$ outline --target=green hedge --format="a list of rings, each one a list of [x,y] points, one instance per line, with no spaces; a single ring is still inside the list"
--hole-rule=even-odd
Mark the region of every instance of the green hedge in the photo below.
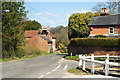
[[[44,51],[40,51],[39,49],[33,47],[27,46],[20,46],[22,47],[18,47],[16,51],[15,50],[16,56],[14,57],[19,57],[20,58],[24,56],[33,55],[39,55],[46,54],[48,53]]]
[[[69,45],[74,46],[87,47],[118,47],[119,46],[120,48],[120,39],[118,38],[75,38],[71,39],[71,40]]]

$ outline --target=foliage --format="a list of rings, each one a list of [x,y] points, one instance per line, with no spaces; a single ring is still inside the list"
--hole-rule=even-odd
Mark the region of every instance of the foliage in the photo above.
[[[22,24],[23,28],[24,26],[24,30],[38,30],[42,28],[40,27],[42,27],[40,23],[34,20],[32,21],[23,21]]]
[[[23,27],[21,25],[23,20],[25,19],[26,15],[25,7],[23,6],[24,4],[24,2],[2,2],[2,43],[3,57],[9,57],[17,55],[15,53],[15,52],[18,46],[22,45],[23,41],[23,36],[22,38],[23,34],[22,36],[23,32]]]
[[[50,30],[52,34],[56,37],[56,43],[62,43],[66,46],[68,43],[68,28],[63,26],[58,26],[56,27],[50,29]]]
[[[103,35],[95,35],[95,38],[105,38],[107,36]]]
[[[68,33],[69,39],[74,38],[79,38],[88,37],[90,32],[90,28],[89,30],[88,25],[91,19],[95,16],[101,15],[98,13],[94,13],[88,12],[86,13],[76,13],[72,14],[69,18],[68,31]]]
[[[57,47],[58,51],[59,49],[61,53],[67,52],[65,50],[65,45],[62,43],[57,43],[56,49]]]
[[[120,43],[120,39],[118,38],[73,38],[72,40],[71,38],[70,45],[75,46],[88,47],[116,47],[120,46],[119,43]]]
[[[64,44],[62,43],[58,43],[57,48],[59,50],[63,50],[64,48]]]
[[[19,46],[17,50],[19,50],[19,49],[24,51],[24,55],[36,55],[40,54],[40,50],[34,47],[26,46],[20,46],[20,48]],[[16,55],[16,57],[17,57],[17,56]]]
[[[4,62],[13,60],[17,60],[30,58],[42,55],[47,55],[52,53],[48,53],[44,51],[40,51],[39,49],[33,47],[21,46],[22,47],[18,47],[16,51],[17,55],[13,57],[9,57],[0,59],[0,62]]]
[[[117,1],[110,1],[106,2],[102,3],[104,2],[98,2],[98,4],[92,8],[92,11],[99,12],[103,11],[100,9],[104,8],[108,8],[109,9],[109,13],[113,14],[117,14],[118,10],[118,5],[119,5]]]
[[[53,48],[50,48],[50,53],[53,53]]]

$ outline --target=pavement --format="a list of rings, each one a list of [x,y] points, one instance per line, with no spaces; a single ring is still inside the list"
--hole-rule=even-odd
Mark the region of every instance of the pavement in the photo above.
[[[7,62],[0,63],[0,66],[2,66],[2,78],[117,78],[115,77],[110,76],[98,75],[75,75],[67,72],[68,69],[75,68],[78,66],[78,62],[76,61],[71,60],[67,60],[63,59],[64,54],[52,54],[50,55],[45,55],[36,57],[29,59],[20,60]]]

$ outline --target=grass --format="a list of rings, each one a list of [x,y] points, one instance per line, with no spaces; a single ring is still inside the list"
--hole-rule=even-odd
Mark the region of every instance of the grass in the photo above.
[[[90,73],[90,69],[86,68],[86,70],[82,70],[82,68],[80,67],[76,67],[78,68],[73,68],[68,70],[69,73],[72,73],[76,75],[92,75],[94,73]]]
[[[35,55],[27,55],[20,58],[18,57],[12,57],[8,58],[0,59],[0,62],[6,62],[16,60],[28,59],[31,58],[43,55],[56,54],[54,53],[48,53],[44,51],[41,51],[41,54]]]
[[[64,56],[65,59],[72,60],[79,61],[79,56],[77,55],[75,56]]]

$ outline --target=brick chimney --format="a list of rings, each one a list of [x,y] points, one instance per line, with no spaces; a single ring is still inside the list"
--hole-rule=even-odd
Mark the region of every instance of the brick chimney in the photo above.
[[[100,15],[102,16],[106,16],[109,15],[108,10],[107,8],[102,8],[102,11]]]

